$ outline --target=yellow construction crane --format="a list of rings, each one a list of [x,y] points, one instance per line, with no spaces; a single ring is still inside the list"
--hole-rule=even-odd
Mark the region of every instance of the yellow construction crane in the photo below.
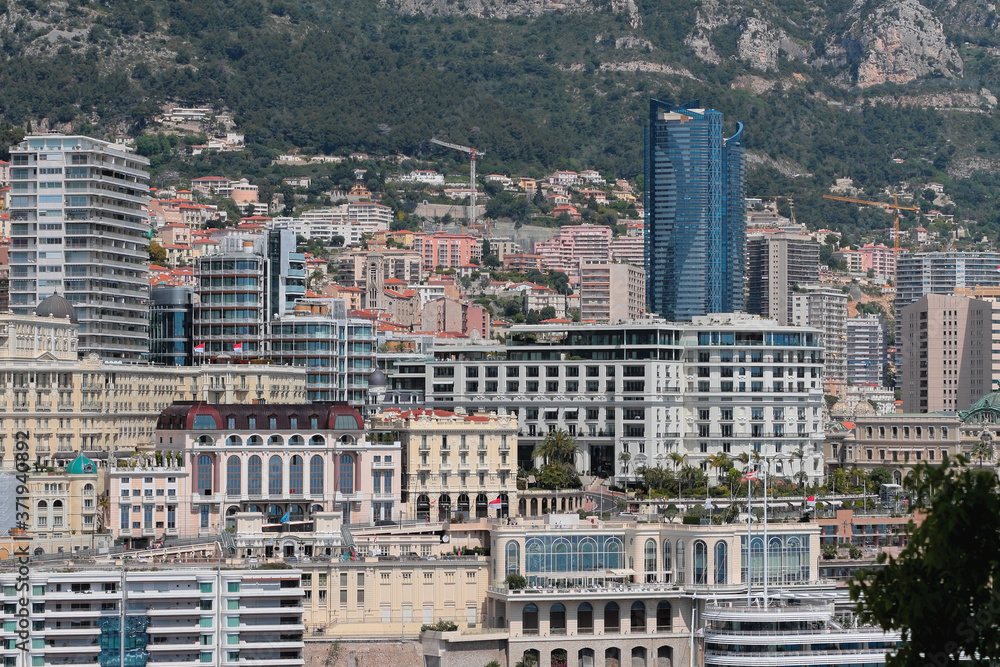
[[[916,211],[920,209],[914,207],[900,206],[898,203],[898,195],[893,194],[894,204],[889,204],[880,202],[828,195],[823,195],[823,198],[828,199],[855,203],[875,206],[894,211],[894,254],[898,256],[900,249],[899,238],[900,238],[899,215],[899,210],[905,210]]]
[[[469,226],[475,230],[476,216],[477,213],[476,208],[477,190],[476,179],[476,163],[477,159],[485,155],[485,151],[480,150],[473,148],[447,142],[432,138],[430,142],[440,146],[464,152],[470,154],[470,204],[468,218]]]

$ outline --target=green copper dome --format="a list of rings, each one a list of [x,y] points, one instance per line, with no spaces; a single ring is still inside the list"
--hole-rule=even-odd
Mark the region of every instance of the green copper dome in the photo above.
[[[67,474],[91,474],[96,472],[96,466],[93,461],[92,461],[81,453],[75,459],[70,462],[66,469]]]
[[[982,397],[967,411],[959,411],[958,415],[961,421],[966,424],[1000,423],[1000,392],[993,392]]]

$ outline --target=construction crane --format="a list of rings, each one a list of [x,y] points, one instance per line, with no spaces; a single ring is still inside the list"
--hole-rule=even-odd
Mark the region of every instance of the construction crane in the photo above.
[[[476,207],[477,191],[476,178],[476,163],[477,159],[485,155],[485,151],[469,147],[451,143],[432,138],[430,142],[440,146],[464,152],[470,154],[470,204],[468,218],[470,228],[475,227],[477,210]]]
[[[828,199],[875,206],[894,211],[894,254],[898,256],[900,249],[899,238],[900,240],[899,211],[903,210],[918,211],[919,209],[915,207],[900,206],[898,203],[898,195],[893,194],[894,204],[889,204],[880,202],[828,195],[823,195],[823,198]]]

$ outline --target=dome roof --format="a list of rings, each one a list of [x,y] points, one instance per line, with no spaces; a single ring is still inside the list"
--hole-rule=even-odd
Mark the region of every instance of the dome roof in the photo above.
[[[58,294],[54,294],[47,297],[40,302],[35,309],[35,315],[43,317],[48,317],[50,316],[61,319],[67,319],[74,324],[78,322],[73,306],[68,300]]]
[[[369,387],[385,387],[387,383],[386,377],[383,371],[377,369],[369,375],[368,380]]]
[[[993,392],[981,397],[968,411],[959,411],[958,415],[961,421],[966,424],[989,423],[1000,423],[1000,392]]]
[[[81,452],[76,458],[69,463],[66,469],[67,474],[91,474],[96,472],[96,465]]]

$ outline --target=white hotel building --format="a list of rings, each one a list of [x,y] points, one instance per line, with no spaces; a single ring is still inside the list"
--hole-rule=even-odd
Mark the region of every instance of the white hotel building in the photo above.
[[[652,318],[614,324],[557,324],[512,326],[503,345],[474,343],[436,347],[426,358],[396,363],[385,401],[392,402],[394,392],[424,391],[427,408],[517,415],[520,429],[517,459],[520,466],[530,468],[533,448],[548,432],[562,428],[575,437],[580,448],[576,467],[582,472],[631,478],[642,465],[673,468],[670,453],[685,455],[687,463],[708,470],[710,456],[723,452],[733,458],[751,449],[776,459],[774,474],[789,478],[802,468],[812,482],[822,476],[823,351],[818,328],[780,326],[773,321],[745,314],[714,314],[682,324]],[[627,466],[619,458],[625,450],[632,456]]]

